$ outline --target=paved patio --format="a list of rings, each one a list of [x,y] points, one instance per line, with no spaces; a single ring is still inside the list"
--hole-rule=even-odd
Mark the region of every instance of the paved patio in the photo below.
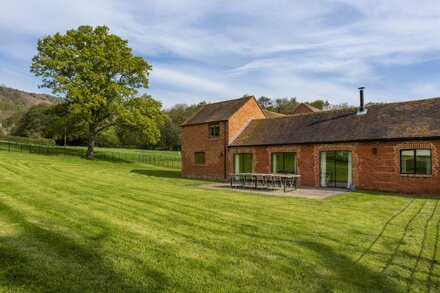
[[[324,199],[333,196],[341,194],[347,191],[346,189],[324,188],[318,188],[300,187],[294,191],[283,192],[282,190],[258,190],[247,188],[232,188],[229,183],[214,183],[212,184],[207,184],[199,185],[200,188],[212,189],[217,190],[223,190],[239,192],[248,193],[252,193],[273,196],[280,196],[293,197],[313,199]]]

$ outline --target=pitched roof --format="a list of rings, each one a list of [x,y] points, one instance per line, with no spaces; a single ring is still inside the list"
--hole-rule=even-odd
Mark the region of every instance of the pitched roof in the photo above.
[[[207,104],[204,106],[192,116],[181,125],[183,126],[197,124],[207,123],[214,122],[223,121],[227,120],[248,101],[255,98],[252,96],[248,96],[242,98],[220,102]]]
[[[307,113],[275,118],[253,120],[243,132],[232,142],[230,146],[266,145],[317,143],[386,140],[409,139],[440,138],[440,98],[430,99],[370,106],[366,114],[357,115],[358,108],[354,108]]]
[[[313,112],[317,112],[322,111],[321,109],[317,108],[306,103],[304,105],[308,108]]]
[[[298,105],[292,113],[292,115],[293,115],[310,112],[317,112],[321,111],[321,110],[310,105],[308,104],[302,103]]]
[[[262,109],[262,110],[264,114],[267,118],[282,117],[286,115],[279,113],[267,110],[268,109]]]

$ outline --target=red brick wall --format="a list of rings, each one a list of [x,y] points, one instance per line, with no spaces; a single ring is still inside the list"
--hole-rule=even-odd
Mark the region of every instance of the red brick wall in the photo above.
[[[259,147],[233,147],[229,148],[227,156],[227,174],[232,172],[233,153],[248,152],[253,153],[253,172],[271,173],[271,152],[296,152],[297,156],[297,174],[302,175],[299,181],[300,185],[307,186],[318,187],[320,183],[320,169],[319,155],[320,151],[339,150],[347,150],[352,152],[352,177],[353,183],[359,189],[364,189],[417,194],[440,194],[440,141],[413,142],[386,142],[364,143],[331,144],[309,145],[281,146]],[[400,149],[415,149],[425,149],[427,148],[432,150],[432,175],[427,176],[413,175],[400,175]],[[377,154],[373,154],[373,148],[377,148]]]
[[[250,99],[247,103],[240,108],[233,116],[231,116],[228,122],[220,122],[220,137],[215,139],[209,139],[209,124],[205,124],[185,126],[181,128],[182,134],[181,138],[182,160],[182,176],[189,177],[215,179],[223,180],[225,177],[225,172],[224,168],[225,164],[224,151],[225,147],[236,134],[251,120],[265,117],[255,99]],[[206,165],[195,165],[195,152],[205,152]],[[226,136],[226,144],[225,141],[225,134]]]
[[[209,124],[205,124],[186,126],[181,128],[181,137],[182,175],[185,177],[192,177],[214,179],[224,179],[224,159],[225,135],[228,136],[225,132],[225,126],[226,122],[219,122],[220,126],[220,134],[219,138],[211,139],[209,137]],[[205,152],[205,165],[195,165],[195,152]]]
[[[238,134],[243,127],[247,125],[248,122],[254,119],[260,119],[265,118],[265,116],[261,109],[258,105],[257,101],[253,97],[235,113],[230,117],[229,122],[229,142]]]

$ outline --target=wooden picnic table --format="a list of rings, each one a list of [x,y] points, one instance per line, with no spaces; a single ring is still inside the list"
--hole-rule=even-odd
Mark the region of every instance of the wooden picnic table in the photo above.
[[[291,189],[296,190],[297,186],[297,180],[301,175],[293,174],[267,173],[230,173],[231,181],[231,187],[249,187],[257,189],[259,188],[270,189],[283,189],[284,193],[287,189]]]

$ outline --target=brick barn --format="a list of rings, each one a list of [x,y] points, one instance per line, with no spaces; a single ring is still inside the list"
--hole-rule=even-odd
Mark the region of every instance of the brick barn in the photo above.
[[[254,97],[248,97],[205,105],[182,125],[182,173],[184,177],[206,178],[226,181],[231,173],[292,173],[300,175],[299,182],[300,186],[349,188],[421,194],[440,194],[440,98],[436,98],[363,107],[363,90],[361,90],[361,107],[355,108],[323,111],[304,104],[300,105],[291,115],[284,115],[264,110],[260,107]]]

